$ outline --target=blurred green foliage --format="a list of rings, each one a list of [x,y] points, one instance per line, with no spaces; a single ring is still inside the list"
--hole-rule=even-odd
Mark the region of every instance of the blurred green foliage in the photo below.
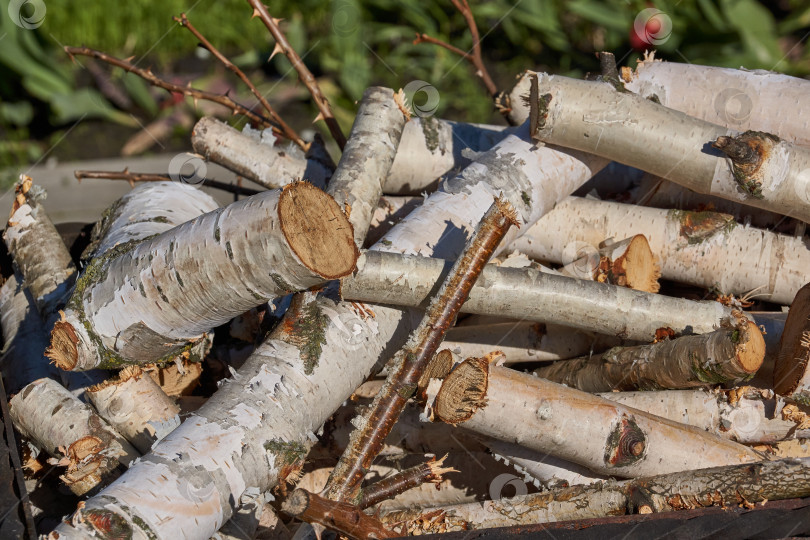
[[[184,11],[199,30],[244,67],[260,69],[269,80],[295,77],[282,54],[265,63],[273,44],[261,22],[250,17],[251,11],[245,0],[143,0],[136,2],[81,2],[66,0],[10,0],[29,16],[39,1],[48,10],[37,29],[23,30],[7,16],[9,0],[0,0],[0,166],[35,160],[45,147],[28,142],[32,138],[43,140],[83,117],[130,124],[134,118],[115,109],[91,86],[77,84],[77,66],[70,63],[61,50],[61,45],[86,45],[122,57],[136,55],[142,66],[153,65],[159,72],[183,71],[186,60],[192,59],[197,41],[170,19]],[[630,45],[634,22],[641,10],[655,6],[671,23],[671,30],[657,46],[658,57],[680,62],[776,70],[798,76],[810,75],[810,50],[806,40],[810,22],[810,1],[786,0],[765,3],[752,0],[495,0],[471,3],[480,30],[485,62],[498,86],[508,90],[517,74],[528,67],[575,76],[598,70],[595,51],[612,50],[622,65],[634,65],[640,51]],[[296,2],[269,0],[270,13],[285,20],[283,26],[291,43],[320,79],[346,131],[350,126],[356,101],[368,85],[379,84],[399,88],[416,79],[427,81],[440,91],[439,115],[474,122],[499,122],[491,102],[469,64],[446,50],[429,44],[412,44],[416,32],[423,32],[468,51],[473,42],[462,17],[449,2],[406,2],[391,0],[300,0]],[[157,112],[153,94],[132,76],[119,77],[119,81],[137,104],[145,122]],[[215,60],[205,60],[213,68]]]

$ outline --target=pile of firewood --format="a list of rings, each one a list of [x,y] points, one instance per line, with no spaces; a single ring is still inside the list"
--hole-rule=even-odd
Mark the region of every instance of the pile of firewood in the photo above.
[[[2,376],[34,491],[52,489],[56,474],[79,502],[74,512],[58,519],[49,538],[288,538],[307,523],[355,538],[386,537],[720,506],[746,506],[810,495],[810,455],[801,437],[810,436],[810,292],[805,223],[810,217],[810,82],[781,75],[644,60],[635,70],[618,70],[610,55],[602,54],[603,73],[584,81],[527,71],[511,92],[490,92],[512,128],[454,123],[423,114],[405,93],[375,86],[364,92],[350,135],[344,137],[314,79],[259,1],[249,1],[306,83],[342,153],[336,167],[320,139],[305,142],[256,91],[263,115],[230,99],[165,82],[149,71],[91,49],[69,48],[68,53],[90,55],[142,76],[157,86],[227,106],[265,131],[240,131],[207,116],[196,123],[191,142],[197,154],[267,188],[261,191],[202,181],[249,195],[223,208],[181,176],[79,171],[76,176],[144,181],[106,211],[76,261],[41,206],[43,191],[30,177],[21,178],[4,237],[15,266],[0,290],[3,337]],[[750,108],[729,113],[715,98],[722,87],[748,97]],[[182,17],[176,19],[255,91],[249,80]],[[41,528],[55,511],[38,506]]]

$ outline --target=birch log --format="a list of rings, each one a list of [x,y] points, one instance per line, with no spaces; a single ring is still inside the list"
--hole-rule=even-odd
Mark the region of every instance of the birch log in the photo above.
[[[798,290],[791,305],[782,335],[780,344],[780,348],[774,368],[773,387],[778,394],[786,396],[805,404],[810,404],[810,283]]]
[[[659,290],[658,279],[660,275],[660,268],[646,238],[642,233],[617,242],[601,243],[597,251],[585,249],[581,256],[575,251],[571,254],[575,260],[564,265],[559,271],[562,275],[628,287],[637,290],[655,293]]]
[[[380,239],[415,208],[423,203],[423,197],[417,196],[383,196],[380,199],[373,215],[365,241],[365,246],[370,246],[376,243]]]
[[[149,375],[136,366],[127,366],[114,378],[88,388],[87,393],[89,399],[101,416],[143,454],[147,453],[154,444],[180,425],[179,408],[154,381]]]
[[[664,512],[715,506],[727,507],[741,505],[751,508],[756,503],[765,504],[769,501],[805,497],[810,493],[810,457],[694,470],[617,482],[578,486],[504,499],[439,508],[388,513],[381,518],[388,524],[403,522],[397,530],[404,534],[421,534],[444,531],[477,529],[584,519],[636,513]]]
[[[53,457],[68,457],[68,468],[62,478],[74,493],[81,495],[115,478],[118,464],[129,465],[139,454],[123,437],[95,413],[92,408],[80,401],[62,386],[50,379],[40,379],[28,385],[10,400],[9,409],[12,420],[21,433]]]
[[[772,133],[803,146],[810,146],[810,82],[804,79],[762,70],[745,70],[669,62],[662,62],[649,55],[637,64],[635,71],[626,68],[621,71],[625,88],[646,98],[656,97],[661,105],[713,123],[736,129],[754,129]],[[791,103],[790,107],[785,107],[783,103]]]
[[[45,211],[41,203],[47,195],[40,186],[34,186],[31,178],[23,175],[15,188],[15,199],[12,210],[3,238],[26,287],[30,290],[40,314],[46,318],[66,301],[76,277],[76,268],[61,238]]]
[[[269,189],[276,189],[296,181],[305,180],[322,189],[326,186],[332,174],[332,170],[323,159],[308,159],[301,150],[291,144],[283,148],[273,145],[274,139],[266,142],[239,131],[222,122],[210,117],[204,117],[197,122],[192,131],[192,146],[195,152],[201,155],[207,160],[218,164],[241,176]]]
[[[538,322],[548,322],[640,341],[652,341],[658,328],[669,327],[679,334],[712,332],[723,319],[730,317],[731,309],[716,302],[699,302],[653,294],[601,283],[553,275],[529,268],[503,268],[488,264],[462,308],[462,312],[486,314]],[[366,302],[383,302],[398,305],[421,307],[451,263],[437,259],[368,251],[358,261],[358,272],[341,280],[341,293],[347,299]]]
[[[560,263],[569,245],[583,242],[594,245],[606,237],[622,238],[643,229],[653,251],[660,257],[662,278],[739,295],[754,291],[761,298],[787,306],[807,279],[806,269],[810,264],[810,251],[802,239],[737,224],[731,216],[710,212],[669,211],[611,202],[571,197],[557,207],[509,247],[536,259]]]
[[[505,368],[491,366],[483,359],[468,359],[445,378],[433,404],[432,411],[436,419],[459,425],[488,436],[517,443],[540,452],[546,452],[601,474],[635,477],[665,472],[673,472],[705,467],[751,462],[760,459],[757,453],[741,445],[697,429],[606,400],[602,398]]]
[[[310,184],[294,183],[281,190],[259,194],[205,215],[135,245],[123,244],[92,261],[79,280],[63,317],[53,329],[49,356],[64,370],[79,370],[120,365],[128,363],[145,364],[168,359],[202,338],[204,333],[272,297],[303,289],[346,274],[354,268],[357,254],[350,225],[334,200]],[[247,234],[259,230],[263,234]]]
[[[733,320],[724,321],[724,328],[707,334],[684,336],[647,345],[613,348],[602,354],[557,362],[533,371],[539,377],[588,392],[602,392],[636,390],[675,389],[697,387],[720,383],[737,382],[752,378],[762,364],[765,354],[765,343],[760,330],[754,322],[749,320],[741,313],[736,313]]]
[[[737,136],[726,128],[687,115],[662,106],[635,94],[619,92],[608,82],[587,81],[537,74],[539,93],[532,104],[538,111],[533,115],[532,136],[542,141],[597,154],[666,178],[695,191],[719,196],[730,200],[787,215],[810,222],[810,150],[784,141],[769,133],[748,131]],[[722,150],[724,156],[706,147],[711,142],[714,148]]]
[[[391,89],[380,87],[370,87],[365,91],[348,140],[340,161],[329,184],[328,193],[344,208],[353,227],[356,244],[361,248],[372,219],[373,214],[381,197],[383,180],[388,174],[400,143],[406,119],[400,107],[394,99],[394,93]]]

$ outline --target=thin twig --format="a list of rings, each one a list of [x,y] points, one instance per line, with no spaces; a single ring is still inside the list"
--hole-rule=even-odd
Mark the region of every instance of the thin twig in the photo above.
[[[126,168],[122,171],[99,171],[77,170],[74,173],[75,178],[80,181],[85,178],[98,179],[124,180],[130,183],[134,187],[135,182],[145,182],[176,181],[170,175],[157,173],[143,173],[131,172]],[[249,196],[260,193],[262,191],[249,188],[208,179],[203,179],[201,183],[205,186],[218,189],[235,194]]]
[[[171,92],[180,93],[184,95],[217,103],[230,109],[235,113],[242,114],[256,124],[265,127],[272,127],[275,134],[284,136],[284,134],[272,121],[236,102],[226,95],[215,94],[188,86],[183,86],[169,82],[158,77],[149,69],[144,70],[135,66],[128,61],[117,58],[100,51],[86,47],[64,47],[65,52],[72,58],[76,55],[89,56],[125,70],[142,78],[151,84]]]
[[[261,0],[247,0],[253,8],[253,17],[259,17],[270,32],[276,43],[270,58],[279,52],[283,52],[299,75],[299,79],[306,86],[313,98],[320,112],[316,120],[321,119],[325,121],[330,132],[342,151],[346,143],[346,138],[342,132],[333,114],[328,101],[321,91],[315,78],[304,63],[300,57],[287,40],[277,23],[282,19],[276,19],[271,16]]]
[[[460,472],[450,467],[442,467],[447,454],[440,459],[433,458],[429,461],[392,475],[364,488],[363,489],[362,498],[358,506],[362,509],[367,508],[425,483],[440,484],[443,479],[442,475],[451,472]]]
[[[348,445],[331,475],[323,494],[333,501],[359,502],[360,487],[366,472],[379,452],[385,439],[400,415],[407,402],[416,393],[418,381],[441,343],[448,328],[453,322],[484,266],[510,226],[517,223],[514,211],[509,204],[497,199],[487,212],[459,258],[453,266],[437,294],[431,301],[420,324],[403,347],[389,363],[389,374],[383,386],[366,413],[354,424],[360,427],[353,431]]]
[[[294,142],[306,152],[309,148],[309,144],[304,141],[297,133],[294,129],[289,126],[243,72],[205,38],[192,24],[188,19],[185,13],[182,13],[180,17],[173,17],[173,20],[189,30],[200,42],[206,49],[210,52],[228,69],[240,78],[258,100],[268,113],[271,119],[279,128],[283,132],[284,137]]]
[[[303,521],[320,524],[328,528],[339,532],[351,538],[386,538],[398,536],[386,528],[376,517],[366,514],[358,507],[345,502],[332,501],[298,487],[285,501],[282,506],[282,510],[289,515]]]

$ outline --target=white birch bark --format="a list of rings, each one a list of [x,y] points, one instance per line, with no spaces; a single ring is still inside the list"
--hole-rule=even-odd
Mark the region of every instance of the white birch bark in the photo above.
[[[506,368],[494,367],[479,359],[468,359],[445,379],[432,407],[435,418],[499,439],[517,443],[540,452],[546,452],[601,474],[632,477],[756,461],[761,459],[757,453],[739,444],[706,432],[595,396]]]
[[[807,280],[806,268],[810,265],[810,251],[802,239],[737,224],[731,216],[710,212],[669,211],[611,202],[572,197],[559,205],[510,247],[539,260],[561,263],[569,246],[584,242],[593,246],[606,237],[624,237],[642,230],[660,261],[662,278],[739,295],[755,290],[756,297],[787,305]]]
[[[127,366],[116,377],[87,389],[87,397],[101,416],[143,454],[147,453],[154,444],[180,425],[179,408],[154,381],[149,375],[136,366]]]
[[[350,134],[339,163],[330,181],[327,191],[346,211],[354,230],[355,243],[361,248],[372,219],[373,214],[382,194],[383,179],[387,176],[395,157],[406,121],[404,114],[394,98],[394,93],[391,89],[380,87],[370,87],[365,91]]]
[[[661,105],[713,123],[740,130],[753,129],[772,133],[803,146],[810,146],[810,82],[804,79],[762,70],[736,69],[658,61],[649,56],[637,64],[636,70],[622,69],[625,88],[646,98],[657,97]]]
[[[462,308],[462,312],[495,315],[521,320],[552,323],[639,341],[652,341],[658,328],[669,327],[679,334],[711,332],[725,319],[731,315],[731,309],[717,302],[709,301],[700,302],[664,296],[601,283],[559,276],[528,268],[505,268],[487,265]],[[452,263],[437,259],[368,251],[359,258],[356,273],[341,280],[341,294],[348,299],[366,302],[379,302],[416,307],[421,306]]]
[[[257,139],[213,118],[204,117],[197,122],[192,131],[192,146],[195,152],[243,177],[255,182],[269,189],[277,189],[298,180],[305,180],[322,189],[324,189],[333,172],[323,159],[309,159],[295,146],[291,144],[283,148]]]
[[[707,148],[708,144],[715,141],[719,144],[737,133],[727,128],[698,119],[662,106],[635,94],[619,92],[609,83],[579,80],[537,73],[539,88],[538,119],[532,136],[543,141],[606,157],[668,179],[695,191],[719,196],[733,201],[784,214],[810,222],[810,150],[781,140],[766,133],[746,132],[735,139],[743,142],[750,155],[742,161],[737,159],[729,160],[721,153]]]
[[[58,383],[50,379],[40,379],[28,385],[9,401],[10,415],[19,431],[52,456],[59,458],[67,457],[69,468],[62,478],[75,493],[80,495],[115,477],[115,470],[119,463],[127,467],[140,454],[122,436],[97,415],[93,409],[79,400]]]
[[[81,370],[132,363],[145,364],[175,356],[185,347],[191,346],[213,328],[273,297],[304,289],[344,275],[353,269],[357,254],[350,225],[334,200],[310,184],[297,182],[281,190],[259,194],[206,214],[157,236],[142,241],[133,247],[125,244],[95,259],[80,278],[62,319],[55,324],[49,355],[64,370]],[[263,234],[247,234],[259,230]]]
[[[370,246],[376,243],[380,239],[415,208],[423,203],[424,198],[420,196],[385,196],[381,197],[375,210],[374,211],[365,241],[365,246]]]

